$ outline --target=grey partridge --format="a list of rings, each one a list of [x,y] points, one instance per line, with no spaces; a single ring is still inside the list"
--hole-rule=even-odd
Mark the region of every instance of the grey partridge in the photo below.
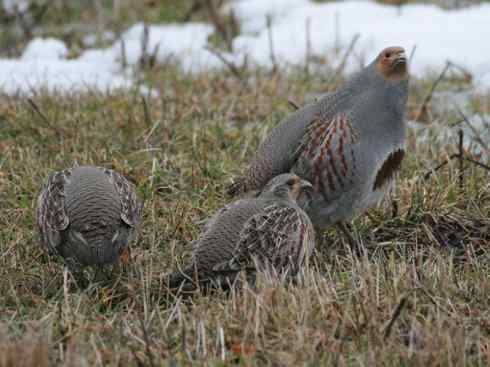
[[[395,173],[399,170],[404,154],[405,127],[404,116],[407,101],[409,76],[406,56],[403,47],[390,47],[383,50],[372,63],[354,75],[340,88],[317,101],[297,110],[274,128],[259,148],[248,169],[228,190],[232,196],[263,187],[270,178],[282,173],[291,172],[312,183],[314,189],[311,204],[306,210],[316,228],[321,230],[333,224],[342,224],[379,202],[392,183]]]
[[[169,288],[174,289],[181,287],[186,290],[194,290],[197,285],[204,286],[220,283],[225,286],[232,282],[239,271],[246,270],[248,274],[253,274],[257,270],[271,270],[283,274],[294,275],[307,261],[315,246],[315,236],[312,224],[306,213],[297,205],[296,200],[301,194],[308,194],[312,185],[293,174],[282,174],[269,181],[257,197],[241,199],[225,206],[214,215],[207,223],[202,234],[195,242],[190,264],[183,269],[170,274],[168,278]]]
[[[142,204],[137,197],[134,185],[120,174],[112,170],[93,166],[75,166],[75,167],[51,173],[48,178],[39,195],[37,203],[37,224],[41,239],[41,245],[51,253],[59,255],[64,259],[69,269],[75,276],[83,278],[82,271],[85,266],[98,266],[100,271],[103,265],[117,263],[121,254],[129,249],[130,243],[135,240],[141,216]]]

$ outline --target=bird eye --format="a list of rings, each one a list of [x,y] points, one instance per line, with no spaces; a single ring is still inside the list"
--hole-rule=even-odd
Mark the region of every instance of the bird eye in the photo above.
[[[391,56],[391,52],[386,52],[385,55],[386,58],[390,58]]]
[[[289,186],[294,186],[296,182],[296,181],[295,179],[291,179],[289,180],[285,183]]]

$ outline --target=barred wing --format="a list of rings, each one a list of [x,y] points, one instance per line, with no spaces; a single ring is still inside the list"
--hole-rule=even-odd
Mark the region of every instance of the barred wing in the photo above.
[[[331,118],[326,120],[319,116],[309,126],[302,140],[295,153],[295,163],[291,171],[313,183],[316,192],[320,192],[327,202],[336,197],[338,192],[345,192],[348,186],[353,185],[357,167],[356,149],[358,145],[359,137],[358,133],[351,124],[346,114],[340,113]]]
[[[36,213],[36,220],[39,232],[41,236],[41,245],[50,252],[56,252],[56,248],[61,244],[61,237],[60,232],[66,229],[69,224],[69,219],[65,209],[65,186],[68,182],[71,174],[71,169],[66,170],[52,173],[48,178],[41,191],[38,197]]]
[[[119,195],[121,204],[121,218],[125,223],[131,227],[136,227],[140,220],[143,206],[143,202],[140,202],[136,194],[135,186],[123,176],[117,172],[109,169],[105,169],[105,173],[107,174],[114,185]]]
[[[240,234],[240,239],[233,259],[220,269],[237,270],[254,267],[256,261],[262,265],[272,265],[278,272],[292,266],[295,272],[302,265],[313,249],[314,243],[314,231],[309,219],[300,208],[289,206],[279,206],[274,204],[267,207],[260,213],[249,219]]]

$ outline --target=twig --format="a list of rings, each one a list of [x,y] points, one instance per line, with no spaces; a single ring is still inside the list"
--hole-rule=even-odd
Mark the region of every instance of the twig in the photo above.
[[[274,51],[274,47],[272,33],[272,19],[270,15],[266,15],[266,22],[268,34],[269,48],[270,57],[273,67],[273,73],[276,73],[278,69],[277,62]]]
[[[143,69],[147,68],[149,63],[148,47],[149,41],[149,28],[147,23],[145,22],[143,25],[143,31],[141,37],[141,55],[139,60],[140,68]]]
[[[224,331],[222,327],[220,326],[219,325],[218,332],[219,338],[219,342],[221,353],[221,360],[224,361],[226,356],[225,351],[225,344]]]
[[[147,126],[149,127],[153,125],[149,108],[146,98],[143,96],[141,96],[142,104],[143,106],[144,118]]]
[[[312,51],[311,40],[311,19],[312,18],[308,17],[305,22],[306,43],[305,56],[305,75],[309,77],[310,71],[309,65],[310,63],[311,55]]]
[[[450,156],[448,156],[450,157],[438,165],[434,168],[430,170],[426,173],[424,175],[424,180],[425,180],[429,179],[432,174],[436,172],[443,167],[449,163],[452,159],[459,158],[459,154],[454,154]]]
[[[386,327],[384,331],[384,337],[385,341],[390,335],[392,330],[392,328],[395,322],[399,317],[401,313],[401,312],[405,306],[407,301],[406,297],[402,297],[399,303],[395,309],[393,313],[392,317],[390,321]]]
[[[417,45],[414,45],[411,50],[409,57],[409,60],[408,64],[411,65],[412,63],[413,58],[417,48]]]
[[[243,70],[237,66],[232,62],[228,60],[222,55],[220,51],[211,47],[205,47],[206,50],[210,52],[223,62],[223,63],[231,72],[234,75],[240,80],[243,81],[244,79]]]
[[[471,81],[473,77],[471,73],[464,67],[451,61],[449,61],[450,66],[458,70],[463,74],[465,80],[469,82]]]
[[[424,180],[427,180],[434,173],[446,165],[453,159],[454,159],[458,158],[471,163],[477,166],[486,170],[490,171],[490,166],[487,165],[468,157],[464,156],[460,157],[459,153],[457,154],[450,155],[448,159],[447,159],[429,171],[424,175]]]
[[[337,68],[337,73],[339,73],[343,71],[345,67],[346,63],[352,52],[356,44],[360,37],[360,33],[356,33],[351,40],[351,41],[345,53],[341,62]]]
[[[355,45],[360,37],[360,33],[356,33],[353,37],[342,59],[342,60],[336,69],[329,82],[330,83],[335,83],[339,77],[343,72],[345,68],[347,61],[351,54],[355,46]]]
[[[430,90],[423,102],[415,119],[416,121],[420,121],[419,120],[423,114],[427,112],[427,107],[431,100],[434,92],[437,86],[442,80],[444,77],[450,66],[450,62],[446,62],[446,64],[443,70],[435,81],[432,85]]]
[[[293,107],[294,110],[296,110],[300,109],[300,105],[292,99],[291,98],[289,99],[288,100],[289,105]]]
[[[152,53],[150,54],[149,59],[149,65],[148,65],[150,69],[153,69],[154,65],[155,66],[158,54],[160,47],[160,42],[158,42],[154,48]]]
[[[140,314],[140,322],[143,333],[143,336],[145,344],[145,351],[149,361],[151,367],[155,367],[155,363],[153,354],[150,348],[150,339],[148,334],[147,329],[142,316]]]
[[[335,36],[334,47],[335,53],[337,56],[340,51],[340,17],[338,12],[335,12],[334,17],[334,32]]]
[[[221,18],[216,10],[213,0],[206,0],[205,2],[210,18],[216,29],[225,43],[228,51],[232,51],[233,47],[232,46],[232,38],[225,24]]]
[[[48,9],[50,2],[46,2],[46,3],[42,5],[34,4],[30,4],[27,10],[21,12],[15,4],[13,11],[15,18],[16,18],[23,33],[24,38],[28,39],[32,38],[33,34],[33,28],[41,22],[42,18]],[[31,11],[31,21],[29,22],[26,21],[26,15],[30,13]]]
[[[41,119],[48,127],[52,127],[52,124],[44,114],[39,108],[35,102],[30,98],[27,99],[28,103],[33,110]]]
[[[490,166],[487,165],[473,159],[468,157],[463,157],[462,159],[475,165],[486,170],[490,171]]]
[[[188,359],[191,361],[193,360],[192,355],[188,349],[187,346],[187,338],[186,327],[185,322],[183,317],[181,318],[181,322],[182,330],[181,328],[182,337],[182,341],[181,348],[183,353],[187,355]]]
[[[459,141],[458,145],[459,157],[459,187],[461,191],[463,190],[464,182],[464,166],[463,153],[464,155],[463,146],[463,139],[464,135],[462,129],[458,130]]]
[[[397,218],[398,216],[399,211],[398,202],[395,198],[392,197],[391,199],[392,209],[392,218]]]
[[[456,109],[460,115],[462,119],[462,121],[460,121],[456,124],[452,125],[454,126],[461,122],[465,122],[468,127],[472,132],[474,135],[474,140],[478,143],[488,152],[489,148],[485,141],[482,139],[480,133],[476,130],[467,117],[456,105]]]
[[[104,10],[104,6],[101,1],[102,0],[94,0],[94,6],[96,10],[96,19],[97,25],[96,23],[97,33],[98,39],[101,39],[101,36],[105,27]]]

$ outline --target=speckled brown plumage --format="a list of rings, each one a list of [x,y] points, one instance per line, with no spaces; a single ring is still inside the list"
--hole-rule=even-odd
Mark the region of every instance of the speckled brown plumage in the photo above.
[[[121,175],[115,171],[99,167],[87,166],[76,166],[69,169],[52,173],[47,180],[38,197],[36,213],[37,224],[41,239],[41,245],[51,253],[60,255],[64,258],[72,271],[79,273],[84,266],[111,264],[117,261],[121,252],[134,240],[137,234],[137,227],[140,220],[142,205],[136,195],[134,186]]]
[[[239,200],[227,205],[211,218],[199,239],[195,242],[190,264],[183,269],[170,275],[168,280],[170,288],[177,288],[184,285],[193,289],[195,280],[202,284],[233,281],[235,275],[242,269],[252,271],[257,270],[255,265],[280,272],[296,273],[306,262],[314,247],[314,232],[311,222],[305,212],[297,205],[296,200],[300,195],[310,190],[311,185],[292,174],[283,174],[271,180],[257,197]]]

